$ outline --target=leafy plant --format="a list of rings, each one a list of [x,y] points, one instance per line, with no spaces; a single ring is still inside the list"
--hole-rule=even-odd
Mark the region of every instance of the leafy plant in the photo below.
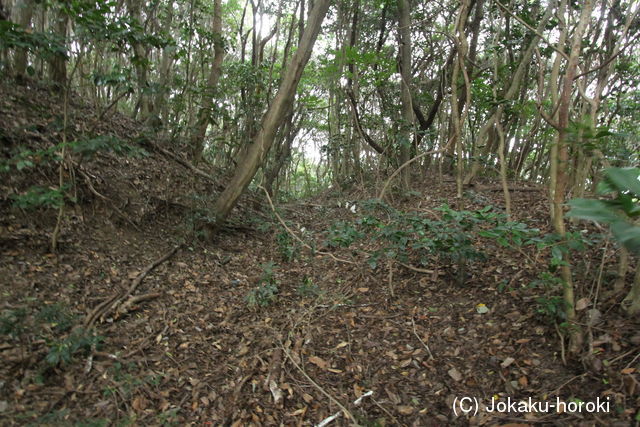
[[[297,258],[299,254],[300,250],[300,246],[298,242],[294,240],[291,236],[286,230],[282,229],[276,236],[276,242],[278,246],[279,251],[284,261],[290,262]]]
[[[273,270],[276,265],[272,262],[267,262],[269,263],[262,264],[263,272],[258,284],[256,288],[252,289],[245,298],[247,304],[251,307],[259,306],[264,307],[269,305],[277,300],[277,295],[279,291]]]
[[[57,303],[55,304],[47,305],[42,308],[36,316],[36,319],[41,323],[48,323],[52,328],[58,332],[66,332],[74,325],[75,317],[64,305]]]
[[[70,362],[76,353],[89,350],[103,341],[102,337],[94,335],[91,331],[79,328],[71,332],[72,333],[66,338],[61,340],[57,340],[50,343],[49,352],[46,357],[46,361],[51,365],[57,365],[61,363],[66,364]]]
[[[363,234],[358,231],[353,225],[342,221],[338,221],[332,225],[330,229],[326,232],[327,236],[324,242],[324,245],[331,248],[335,248],[340,247],[347,248],[356,240],[363,237]]]
[[[549,318],[554,320],[559,318],[562,319],[566,319],[565,308],[565,302],[563,296],[541,296],[536,298],[537,306],[537,312]]]
[[[29,210],[40,208],[45,208],[58,209],[64,202],[65,195],[64,192],[64,188],[53,188],[38,186],[32,186],[23,194],[13,195],[12,197],[16,206],[22,209]]]
[[[640,216],[640,205],[638,201],[640,197],[640,168],[610,168],[604,171],[604,180],[598,184],[598,193],[602,195],[610,195],[610,198],[597,200],[593,199],[574,199],[569,202],[571,209],[566,216],[596,221],[610,226],[613,236],[630,251],[640,254],[640,227],[634,224],[634,220]]]
[[[21,336],[26,330],[25,320],[27,316],[27,311],[23,308],[18,308],[20,309],[5,311],[0,318],[0,334],[4,335],[8,335],[14,338]]]
[[[300,296],[305,297],[316,297],[320,296],[323,292],[321,288],[310,278],[305,276],[301,285],[297,287],[297,292]]]

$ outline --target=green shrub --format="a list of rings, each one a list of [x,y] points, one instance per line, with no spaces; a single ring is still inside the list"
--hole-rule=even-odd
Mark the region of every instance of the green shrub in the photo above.
[[[276,265],[272,262],[267,262],[269,263],[262,264],[263,272],[258,284],[256,288],[252,289],[245,298],[247,304],[251,307],[259,306],[264,307],[269,305],[277,300],[277,295],[279,291],[273,270]]]

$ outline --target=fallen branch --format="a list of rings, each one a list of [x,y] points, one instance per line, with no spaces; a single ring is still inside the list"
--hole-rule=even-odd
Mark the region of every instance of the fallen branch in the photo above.
[[[91,327],[97,319],[105,316],[108,312],[115,311],[117,315],[126,313],[131,306],[135,303],[155,298],[162,294],[155,293],[137,296],[132,295],[143,280],[151,271],[174,255],[179,250],[181,246],[177,246],[147,266],[132,282],[128,289],[123,293],[117,293],[113,295],[108,299],[101,303],[90,313],[86,317],[84,323],[85,328]]]
[[[323,427],[327,425],[333,421],[338,417],[339,417],[342,412],[337,412],[331,416],[326,418],[315,426],[316,427]],[[365,397],[368,397],[373,395],[373,391],[370,390],[362,395],[352,403],[356,406],[360,405],[360,404]]]
[[[332,396],[313,380],[299,365],[293,358],[284,346],[281,343],[281,348],[287,357],[292,363],[303,375],[315,388],[327,397],[331,401],[340,408],[342,413],[346,416],[353,422],[357,425],[357,421],[351,412],[335,398]],[[320,426],[320,424],[317,425]]]
[[[276,348],[273,352],[271,359],[269,372],[265,381],[265,387],[270,391],[272,395],[276,406],[281,407],[283,399],[283,393],[278,384],[279,379],[281,374],[282,362],[282,351],[280,348]]]
[[[411,317],[413,329],[413,332],[416,337],[419,341],[425,348],[429,356],[429,359],[433,361],[434,357],[430,350],[428,346],[421,338],[418,334],[416,330],[415,320],[413,314]]]

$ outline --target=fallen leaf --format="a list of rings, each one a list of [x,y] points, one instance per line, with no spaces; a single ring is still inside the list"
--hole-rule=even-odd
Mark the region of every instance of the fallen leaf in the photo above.
[[[580,311],[586,308],[589,304],[589,299],[587,298],[582,298],[576,302],[576,306],[575,307],[576,311]]]
[[[481,303],[476,305],[476,309],[477,313],[481,314],[485,314],[489,312],[489,309],[485,304]]]
[[[308,359],[310,363],[314,364],[315,365],[324,370],[326,370],[328,367],[328,363],[321,358],[316,356],[313,356]]]
[[[449,376],[457,382],[461,381],[463,377],[462,378],[462,374],[455,368],[453,368],[448,371]]]
[[[405,415],[410,415],[413,413],[415,409],[413,407],[405,405],[400,405],[396,407],[396,409],[400,414]]]
[[[526,376],[523,376],[518,379],[518,383],[519,383],[521,387],[527,387],[528,385],[528,380]]]
[[[142,396],[138,396],[133,400],[132,405],[133,409],[134,409],[139,412],[141,412],[145,410],[147,405],[146,399]]]
[[[502,363],[501,362],[501,367],[504,368],[505,368],[511,365],[515,360],[515,359],[511,357],[506,357]]]
[[[626,368],[620,371],[622,372],[620,373],[625,374],[632,374],[637,369],[633,368]]]

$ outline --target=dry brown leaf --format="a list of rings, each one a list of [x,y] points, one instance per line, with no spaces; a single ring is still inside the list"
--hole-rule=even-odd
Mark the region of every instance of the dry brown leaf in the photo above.
[[[528,385],[528,380],[526,376],[523,376],[518,379],[518,383],[523,387],[527,387]]]
[[[461,381],[463,377],[462,378],[462,374],[455,368],[453,368],[448,371],[449,376],[457,382]]]
[[[576,311],[580,311],[588,307],[589,303],[589,299],[587,298],[582,298],[576,302],[576,306],[575,307]]]
[[[413,407],[405,405],[400,405],[396,407],[396,409],[400,414],[405,415],[410,415],[416,410]]]
[[[515,362],[515,359],[511,357],[506,357],[508,358],[505,358],[503,362],[502,362],[500,366],[503,368],[505,368],[509,366],[514,362]]]
[[[328,363],[321,358],[317,356],[313,356],[308,359],[310,363],[311,363],[315,365],[324,370],[328,369]]]
[[[307,409],[306,405],[305,407],[297,410],[291,413],[287,414],[289,416],[294,416],[303,415],[306,413]]]
[[[147,406],[147,402],[145,398],[141,396],[136,396],[138,397],[135,397],[132,403],[132,408],[138,412],[141,412],[145,410]]]

